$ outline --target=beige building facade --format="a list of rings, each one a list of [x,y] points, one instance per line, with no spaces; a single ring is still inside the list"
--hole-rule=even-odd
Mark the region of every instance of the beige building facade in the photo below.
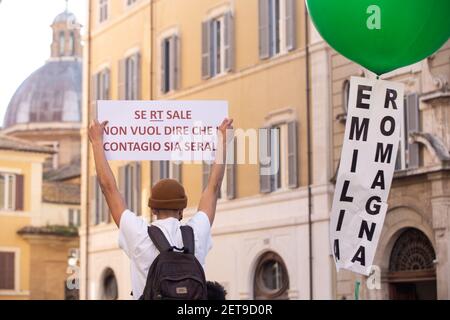
[[[368,290],[367,280],[344,271],[336,273],[329,245],[329,217],[346,116],[344,105],[347,79],[353,75],[366,76],[365,71],[336,53],[323,41],[307,18],[303,0],[194,1],[171,0],[89,1],[89,26],[84,54],[82,157],[81,298],[86,299],[131,299],[129,259],[118,247],[118,229],[111,220],[96,179],[92,155],[87,137],[88,122],[95,118],[95,100],[173,99],[186,100],[224,99],[229,102],[230,114],[235,120],[235,126],[259,143],[259,149],[269,149],[281,169],[267,178],[260,173],[264,165],[257,162],[228,166],[213,230],[213,247],[206,260],[206,278],[223,283],[230,299],[352,299],[356,280],[361,282],[361,299],[397,299],[406,293],[411,298],[448,298],[448,175],[448,97],[449,55],[448,44],[430,59],[390,74],[386,78],[405,83],[408,100],[419,109],[410,119],[410,140],[404,140],[389,203],[390,208],[375,262],[380,268],[381,289]],[[186,218],[194,213],[209,169],[201,163],[176,165],[168,162],[134,162],[112,161],[111,166],[129,207],[150,222],[151,218],[147,204],[151,185],[162,178],[170,177],[180,180],[186,188],[189,200]],[[424,252],[417,258],[423,262],[417,271],[408,274],[410,250]],[[260,128],[273,128],[278,134],[269,142],[261,136]],[[238,137],[237,145],[244,140]]]
[[[442,48],[430,57],[413,65],[396,70],[382,77],[387,80],[400,82],[405,85],[405,116],[393,184],[388,201],[389,206],[374,262],[377,267],[376,273],[380,280],[380,288],[374,287],[366,277],[359,277],[346,271],[341,271],[337,276],[337,284],[336,299],[352,298],[356,280],[361,282],[361,298],[368,299],[450,299],[449,229],[450,189],[450,142],[450,89],[449,85],[450,69],[450,42],[447,42]],[[332,121],[333,170],[337,170],[344,135],[349,77],[354,76],[373,77],[370,73],[328,48],[329,73],[330,79],[329,89],[332,108]]]
[[[228,291],[228,299],[274,298],[309,299],[311,292],[315,298],[332,298],[332,262],[325,239],[328,231],[328,205],[331,194],[325,177],[309,189],[308,182],[308,143],[306,43],[305,10],[303,1],[278,0],[255,1],[141,1],[125,3],[112,1],[90,1],[89,33],[86,39],[84,72],[84,94],[82,207],[84,219],[81,230],[82,272],[82,297],[88,299],[130,299],[129,260],[117,245],[118,230],[108,217],[106,206],[95,179],[95,170],[86,132],[87,124],[95,115],[95,101],[101,99],[167,99],[188,100],[223,99],[229,102],[230,114],[239,128],[258,144],[259,128],[273,128],[279,143],[265,144],[264,148],[270,148],[281,167],[277,174],[265,177],[260,174],[261,167],[257,161],[228,167],[215,222],[212,230],[214,246],[207,258],[206,269],[207,278],[221,282]],[[115,161],[110,163],[130,208],[151,220],[147,203],[151,185],[163,177],[179,178],[186,188],[189,198],[187,218],[195,212],[208,172],[206,165],[184,163],[180,166],[163,162],[130,163]],[[318,121],[312,129],[314,138],[321,141],[325,124]],[[310,281],[310,260],[316,276]]]

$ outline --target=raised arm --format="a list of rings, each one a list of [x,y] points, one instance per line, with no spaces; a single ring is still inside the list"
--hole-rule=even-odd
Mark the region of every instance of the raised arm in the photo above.
[[[215,217],[216,207],[219,191],[223,180],[225,170],[227,145],[233,137],[233,129],[232,125],[233,119],[224,119],[218,130],[218,149],[216,152],[216,158],[212,166],[207,185],[201,197],[198,210],[205,212],[208,216],[211,225],[212,225]]]
[[[119,227],[120,223],[120,219],[122,214],[126,208],[125,202],[117,187],[115,179],[105,155],[103,147],[103,134],[104,128],[107,123],[107,121],[100,124],[97,120],[94,120],[90,126],[88,134],[92,145],[96,169],[98,181],[106,200],[115,224]]]

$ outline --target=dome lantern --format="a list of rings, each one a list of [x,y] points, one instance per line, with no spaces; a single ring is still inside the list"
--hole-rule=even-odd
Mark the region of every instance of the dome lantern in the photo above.
[[[66,2],[66,9],[55,17],[51,26],[53,30],[53,40],[51,46],[51,57],[54,58],[70,57],[77,58],[81,58],[82,53],[80,31],[81,25],[77,21],[75,15],[68,10],[67,1]]]

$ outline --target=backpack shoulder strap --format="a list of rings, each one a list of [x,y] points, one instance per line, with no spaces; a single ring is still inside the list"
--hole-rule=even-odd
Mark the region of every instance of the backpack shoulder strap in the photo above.
[[[192,227],[187,225],[185,225],[180,227],[182,235],[183,244],[185,251],[185,253],[195,254],[195,244],[194,233]]]
[[[152,225],[148,227],[148,234],[150,238],[159,251],[162,252],[172,251],[173,249],[169,242],[168,241],[159,227]]]

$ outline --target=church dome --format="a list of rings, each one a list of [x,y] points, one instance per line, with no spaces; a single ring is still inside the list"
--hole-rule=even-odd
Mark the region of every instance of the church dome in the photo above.
[[[81,100],[82,66],[80,60],[74,59],[72,60],[50,60],[43,66],[31,74],[18,88],[12,98],[9,104],[5,115],[4,124],[5,128],[13,126],[17,124],[43,122],[81,122]]]
[[[76,20],[75,15],[67,10],[56,16],[52,25],[53,39],[51,46],[51,57],[42,67],[32,73],[19,87],[14,94],[8,106],[4,120],[4,129],[20,124],[51,123],[53,128],[57,123],[70,122],[81,122],[82,66],[81,60],[82,54],[81,39],[79,25],[75,24]]]

